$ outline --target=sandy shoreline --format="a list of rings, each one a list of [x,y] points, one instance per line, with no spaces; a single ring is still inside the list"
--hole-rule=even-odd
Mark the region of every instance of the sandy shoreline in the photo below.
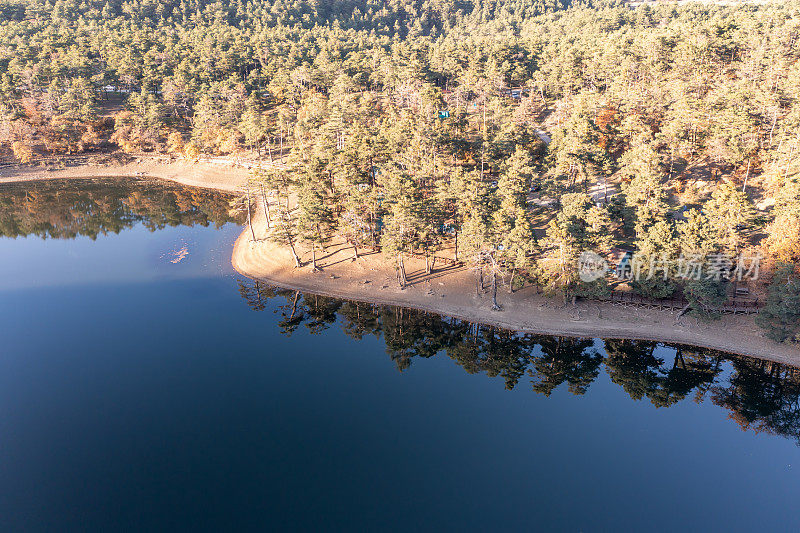
[[[240,192],[245,185],[248,177],[248,170],[240,166],[235,166],[223,158],[202,161],[194,163],[183,160],[170,161],[167,157],[149,157],[143,156],[126,163],[116,163],[106,164],[89,162],[59,169],[49,169],[45,167],[10,165],[0,169],[0,184],[31,181],[63,179],[84,179],[114,177],[147,177],[171,181],[189,186],[213,189],[228,192]]]
[[[800,348],[771,342],[754,323],[753,315],[727,315],[715,322],[705,323],[686,317],[679,320],[676,311],[645,310],[598,302],[580,302],[574,307],[565,307],[558,302],[537,293],[534,287],[527,287],[510,295],[505,288],[498,290],[498,301],[503,310],[493,311],[489,292],[476,294],[475,274],[464,267],[455,268],[442,265],[428,277],[424,273],[424,260],[407,260],[409,286],[400,290],[394,272],[376,252],[364,255],[354,262],[352,247],[336,241],[317,257],[321,271],[312,274],[310,264],[295,269],[289,250],[262,239],[266,232],[266,222],[260,210],[256,210],[253,226],[258,241],[254,243],[249,230],[244,230],[235,243],[232,258],[233,267],[242,275],[286,288],[350,300],[408,307],[523,332],[565,336],[638,339],[691,345],[774,361],[800,367]],[[310,263],[311,252],[300,247],[301,259]]]
[[[356,301],[408,307],[523,332],[563,336],[640,339],[692,345],[800,366],[800,350],[790,346],[776,344],[764,337],[750,315],[727,316],[708,325],[687,317],[676,323],[677,312],[623,308],[609,303],[583,302],[565,308],[555,301],[536,293],[531,286],[510,295],[504,290],[497,294],[502,311],[493,311],[489,294],[476,295],[474,274],[464,268],[433,274],[431,280],[419,279],[424,270],[423,261],[408,261],[410,277],[420,280],[403,290],[399,289],[392,270],[386,269],[378,254],[363,257],[353,262],[351,249],[340,244],[331,246],[318,262],[323,267],[320,272],[312,273],[308,265],[295,269],[289,253],[273,244],[263,241],[252,243],[249,231],[245,231],[237,238],[232,257],[233,267],[242,275],[286,288]],[[253,225],[257,236],[264,235],[264,223],[260,220]],[[302,257],[305,262],[311,256],[306,250]]]
[[[505,288],[497,292],[502,311],[492,311],[489,293],[476,294],[475,274],[463,267],[447,267],[440,263],[432,275],[425,277],[423,260],[410,260],[407,264],[410,286],[402,290],[398,287],[393,269],[384,262],[379,254],[370,253],[353,262],[353,249],[336,240],[324,253],[317,253],[321,272],[312,273],[309,264],[296,270],[288,250],[262,239],[266,232],[266,221],[258,208],[254,210],[254,228],[258,241],[253,244],[249,229],[245,228],[235,242],[231,261],[235,270],[245,276],[287,288],[351,300],[409,307],[524,332],[567,336],[640,339],[687,344],[794,365],[800,367],[800,349],[775,343],[765,338],[751,316],[727,316],[708,325],[687,317],[677,321],[676,312],[619,307],[609,303],[583,302],[565,308],[556,301],[536,293],[535,288],[529,286],[510,295]],[[187,185],[232,192],[241,191],[247,180],[248,170],[223,161],[193,163],[164,161],[154,158],[141,158],[137,161],[119,165],[81,165],[50,171],[39,168],[0,167],[0,184],[45,179],[70,179],[122,176],[159,178]],[[310,261],[310,251],[300,248],[303,261]]]

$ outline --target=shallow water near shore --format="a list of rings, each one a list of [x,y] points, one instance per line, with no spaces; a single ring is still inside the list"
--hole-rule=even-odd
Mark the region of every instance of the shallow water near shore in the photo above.
[[[542,529],[570,530],[797,529],[800,520],[794,508],[800,489],[800,372],[787,366],[691,348],[644,342],[589,340],[523,335],[410,310],[360,304],[277,289],[237,276],[230,267],[231,245],[242,228],[225,195],[171,185],[92,180],[85,183],[0,186],[0,527],[4,530],[297,529],[475,530]]]

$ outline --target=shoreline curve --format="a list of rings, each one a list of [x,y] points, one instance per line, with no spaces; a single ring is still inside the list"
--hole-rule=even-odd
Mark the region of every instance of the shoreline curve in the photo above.
[[[90,179],[116,177],[146,178],[166,180],[188,186],[210,189],[231,193],[240,192],[247,183],[248,169],[225,158],[215,158],[191,162],[183,159],[171,160],[167,157],[147,156],[139,156],[127,162],[105,164],[92,162],[91,158],[80,158],[79,161],[88,159],[88,162],[83,162],[63,168],[45,168],[28,165],[10,165],[0,168],[0,184],[63,179]]]
[[[295,270],[288,251],[264,239],[253,242],[248,228],[244,228],[233,245],[231,261],[233,268],[243,276],[289,289],[367,303],[407,307],[520,332],[574,337],[621,338],[691,345],[800,367],[800,348],[777,344],[765,338],[750,316],[726,316],[716,322],[705,324],[689,319],[677,323],[676,312],[622,308],[606,303],[581,301],[573,308],[559,306],[530,287],[519,290],[513,296],[505,292],[498,295],[503,311],[492,311],[488,296],[476,294],[473,274],[465,268],[446,267],[429,276],[419,275],[425,268],[417,261],[409,260],[410,287],[402,290],[395,286],[394,273],[376,254],[365,254],[353,262],[351,248],[342,242],[334,242],[320,257],[321,272],[311,273],[307,266]],[[248,170],[223,158],[193,163],[181,160],[174,162],[156,157],[140,157],[128,163],[105,165],[82,164],[55,170],[10,165],[0,169],[0,184],[42,180],[123,177],[151,178],[231,193],[240,192],[248,180]],[[253,217],[253,228],[257,235],[266,235],[266,219],[257,207]],[[301,256],[311,256],[309,251],[300,249]]]
[[[476,296],[473,274],[465,268],[451,269],[445,274],[433,272],[432,280],[420,279],[402,291],[396,285],[393,271],[374,255],[363,255],[356,261],[352,261],[352,248],[342,242],[335,242],[322,253],[317,253],[321,271],[313,274],[307,264],[297,270],[288,251],[266,240],[253,241],[250,230],[245,227],[234,244],[231,262],[234,269],[243,276],[287,289],[373,304],[399,306],[526,333],[574,337],[620,338],[690,345],[800,367],[800,348],[789,345],[780,345],[766,338],[754,322],[753,315],[727,315],[715,322],[704,323],[688,318],[677,322],[677,311],[622,308],[606,302],[579,301],[574,308],[561,306],[530,287],[517,291],[512,295],[498,291],[498,298],[503,310],[493,311],[489,295]],[[265,218],[256,210],[252,225],[257,237],[266,233]],[[408,260],[409,278],[424,273],[424,261]],[[310,261],[311,251],[297,248],[302,259]]]

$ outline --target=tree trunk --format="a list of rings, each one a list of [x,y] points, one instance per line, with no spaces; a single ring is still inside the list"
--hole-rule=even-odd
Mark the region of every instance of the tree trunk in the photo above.
[[[672,179],[672,175],[674,166],[674,147],[675,146],[671,147],[670,160],[670,165],[668,177],[668,182]]]
[[[751,161],[752,158],[748,158],[748,162],[747,169],[742,191],[745,192],[747,187],[749,176]]]
[[[405,275],[404,266],[403,262],[402,255],[398,255],[397,260],[397,277],[400,288],[403,289],[405,286]]]
[[[260,308],[261,304],[262,306],[261,292],[259,283],[256,279],[255,284],[256,301]]]
[[[496,269],[493,269],[492,274],[492,294],[493,310],[500,310],[500,307],[497,302],[497,274]]]
[[[252,238],[252,242],[256,242],[256,239],[253,226],[252,227],[251,208],[251,202],[249,184],[247,190],[247,215],[248,225],[250,229]]]
[[[301,263],[298,255],[295,248],[293,241],[289,240],[288,243],[290,248],[293,255],[293,258],[295,262],[295,268],[297,268],[301,267]]]
[[[682,354],[682,350],[678,349],[676,352],[676,362],[680,361],[682,369],[686,369],[686,364]]]
[[[318,270],[316,262],[316,255],[315,250],[316,252],[316,247],[315,243],[312,242],[312,272],[316,272]]]
[[[454,258],[457,263],[458,259],[458,232],[456,229],[455,236],[455,251]]]
[[[261,187],[261,193],[264,210],[265,218],[266,216],[267,229],[270,229],[271,225],[269,207],[269,203],[266,196],[263,184],[262,182]]]
[[[354,260],[358,260],[359,259],[358,248],[357,244],[354,243],[353,245],[354,255]]]
[[[299,295],[299,291],[295,291],[294,297],[292,305],[292,310],[291,314],[289,318],[290,320],[294,318],[296,311],[297,307],[297,303]]]
[[[512,269],[509,284],[509,293],[513,294],[514,290],[513,284],[516,272],[516,269]]]

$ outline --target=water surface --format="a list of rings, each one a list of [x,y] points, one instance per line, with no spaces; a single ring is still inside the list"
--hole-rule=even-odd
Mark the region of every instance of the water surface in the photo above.
[[[800,372],[784,366],[687,347],[633,341],[589,340],[523,335],[404,309],[359,304],[276,289],[233,274],[229,255],[241,221],[225,195],[159,183],[94,180],[84,183],[51,183],[0,187],[0,527],[4,530],[288,530],[351,529],[423,530],[798,529],[800,518],[795,508],[800,490]]]

